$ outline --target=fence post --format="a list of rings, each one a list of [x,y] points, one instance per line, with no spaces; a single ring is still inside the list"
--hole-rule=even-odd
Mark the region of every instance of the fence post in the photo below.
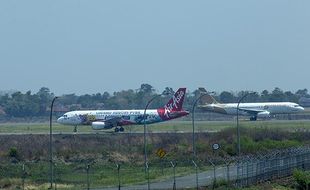
[[[247,177],[246,182],[246,186],[250,185],[249,184],[249,158],[250,160],[249,156],[248,159],[246,161],[247,172],[246,179]]]
[[[198,181],[198,169],[197,165],[193,159],[192,162],[194,164],[196,176],[196,189],[198,190],[199,186]]]
[[[174,181],[173,182],[173,190],[176,190],[176,177],[175,179],[176,175],[175,177],[175,171],[176,163],[174,163],[171,161],[170,160],[171,165],[173,168]]]
[[[148,162],[146,162],[147,176],[147,178],[148,190],[150,190],[150,186],[149,175],[149,166]]]
[[[87,190],[91,189],[90,188],[89,174],[90,164],[87,164],[86,170],[87,172]]]
[[[213,185],[213,190],[215,188],[216,182],[216,167],[213,163],[213,172],[214,176]]]
[[[120,181],[120,165],[118,164],[116,164],[117,170],[118,175],[117,173],[118,177],[118,190],[122,189],[121,188]]]
[[[216,168],[215,164],[210,160],[212,159],[208,159],[209,163],[212,165],[213,169],[213,182],[212,189],[214,189],[216,184]]]
[[[160,161],[161,169],[161,174],[164,175],[164,170],[163,167],[164,169],[163,163],[163,159],[161,157]]]
[[[240,187],[240,158],[236,158],[238,159],[237,162],[237,170],[236,185],[238,187]]]
[[[25,188],[24,189],[25,179],[25,164],[23,164],[22,167],[22,189],[24,190]]]
[[[56,162],[53,163],[54,167],[53,173],[54,177],[54,186],[55,190],[57,190],[57,178],[58,180],[57,173],[57,166]]]
[[[230,185],[230,164],[232,163],[232,159],[227,157],[222,160],[225,162],[226,170],[226,177],[227,183],[226,187],[228,188]]]

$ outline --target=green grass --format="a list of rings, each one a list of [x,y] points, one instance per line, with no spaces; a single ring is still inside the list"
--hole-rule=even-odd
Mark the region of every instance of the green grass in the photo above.
[[[85,189],[87,182],[86,183],[87,178],[86,165],[81,163],[69,164],[60,163],[55,166],[54,173],[55,177],[54,178],[59,188],[57,189]],[[116,165],[103,163],[97,163],[90,166],[89,173],[90,184],[91,188],[100,187],[118,186],[118,175]],[[27,163],[25,168],[27,173],[25,179],[27,186],[34,186],[34,189],[44,189],[44,188],[48,182],[48,162],[42,162],[38,163]],[[120,167],[120,181],[122,186],[133,184],[142,184],[147,182],[146,174],[143,166],[137,165],[122,164]],[[13,187],[21,186],[22,180],[22,164],[2,164],[0,168],[0,188],[4,186]],[[151,182],[158,181],[173,177],[173,169],[168,165],[162,168],[158,165],[150,165],[149,176]],[[176,166],[176,175],[180,176],[195,172],[193,165],[189,165]],[[6,172],[10,170],[10,175]]]
[[[56,165],[55,172],[55,178],[58,185],[58,189],[81,189],[86,187],[86,167],[85,163],[66,163],[61,161]],[[118,182],[116,165],[111,162],[97,163],[91,166],[90,173],[91,188],[99,187],[116,186]],[[253,122],[245,121],[241,121],[240,126],[255,129],[257,135],[266,128],[272,128],[281,129],[289,131],[300,130],[310,130],[310,121],[259,121]],[[35,187],[34,189],[46,189],[48,182],[48,162],[40,162],[38,163],[28,163],[26,167],[29,174],[26,178],[26,183]],[[122,185],[139,184],[144,183],[147,181],[143,165],[134,163],[122,163],[120,171]],[[0,133],[27,133],[25,134],[45,133],[49,132],[49,123],[10,123],[10,124],[0,124]],[[18,189],[16,185],[20,186],[21,182],[21,164],[0,164],[0,185],[7,184],[14,189]],[[250,152],[257,151],[261,147],[268,148],[298,146],[300,142],[292,140],[274,141],[267,139],[261,140],[257,142],[243,137],[240,139],[246,142],[242,150]],[[163,123],[148,125],[148,130],[159,132],[191,132],[193,124],[189,121],[172,121]],[[215,131],[235,127],[236,123],[230,121],[222,122],[197,121],[196,126],[197,132],[202,131]],[[169,178],[173,176],[173,171],[169,163],[163,170],[158,163],[157,165],[150,165],[150,180],[154,182]],[[183,165],[179,164],[176,169],[177,176],[185,175],[190,173],[194,173],[194,168],[191,164]],[[56,124],[52,125],[54,133],[59,133],[72,132],[73,127]],[[199,141],[197,141],[197,151],[206,152],[209,148],[209,144],[203,144],[199,146]],[[98,131],[93,131],[90,126],[81,126],[79,129],[80,132],[96,133]],[[143,126],[128,126],[126,131],[143,131]],[[183,146],[180,142],[178,145],[179,151],[186,153],[187,143]],[[205,171],[207,166],[200,168],[200,172]],[[149,160],[156,160],[150,156]],[[225,150],[224,143],[221,144]]]
[[[279,121],[277,120],[257,121],[253,122],[240,120],[240,126],[248,127],[253,128],[277,128],[291,131],[298,130],[310,130],[310,121],[304,120]],[[3,124],[0,124],[0,133],[24,133],[28,134],[45,133],[49,133],[49,123],[7,123]],[[150,131],[159,132],[192,132],[192,121],[172,121],[155,124],[147,125],[147,129]],[[232,121],[195,121],[195,127],[197,132],[215,131],[219,131],[223,129],[236,126],[236,122]],[[62,125],[55,123],[53,125],[53,133],[57,134],[62,133],[68,133],[73,131],[73,126]],[[82,133],[92,133],[113,132],[113,130],[106,130],[96,131],[92,130],[91,126],[79,126],[78,131]],[[125,130],[128,132],[143,132],[143,125],[135,126],[125,126]]]
[[[49,133],[49,123],[7,123],[3,124],[0,124],[0,133],[24,133],[28,134],[45,133]],[[71,132],[73,131],[73,127],[71,126],[62,125],[55,123],[53,125],[53,133]],[[92,130],[90,126],[82,126],[78,128],[80,132],[91,132]]]

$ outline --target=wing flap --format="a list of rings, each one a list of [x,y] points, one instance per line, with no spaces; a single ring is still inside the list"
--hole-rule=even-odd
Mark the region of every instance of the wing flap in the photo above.
[[[118,122],[119,122],[123,119],[120,117],[114,117],[104,120],[104,122],[111,125],[116,126]]]
[[[239,108],[240,111],[243,111],[249,113],[247,114],[256,115],[259,113],[267,111],[266,110],[252,109],[243,108]]]

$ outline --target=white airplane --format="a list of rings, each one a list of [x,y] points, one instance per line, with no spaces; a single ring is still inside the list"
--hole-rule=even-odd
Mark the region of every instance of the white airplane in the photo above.
[[[289,102],[258,102],[256,103],[240,103],[239,106],[239,114],[242,115],[250,116],[250,120],[252,121],[256,121],[258,117],[261,118],[266,118],[276,114],[286,114],[297,113],[305,110],[304,109],[304,108],[299,105],[295,103]],[[237,113],[237,103],[232,103],[222,104],[217,102],[211,95],[207,94],[202,97],[201,102],[203,104],[196,106],[202,110],[209,111],[224,114],[232,115],[236,115]],[[200,88],[200,89],[203,93],[207,93],[207,92],[204,88]]]
[[[57,122],[62,124],[75,126],[74,129],[75,133],[77,130],[77,125],[91,125],[93,130],[97,130],[110,129],[115,127],[115,132],[124,131],[123,126],[128,125],[140,125],[144,124],[144,110],[86,110],[82,111],[71,111],[66,113],[57,120]],[[189,114],[189,112],[182,109],[183,101],[185,96],[186,88],[179,88],[177,92],[173,96],[164,107],[157,109],[147,109],[145,116],[145,123],[149,124],[166,121],[184,116]]]

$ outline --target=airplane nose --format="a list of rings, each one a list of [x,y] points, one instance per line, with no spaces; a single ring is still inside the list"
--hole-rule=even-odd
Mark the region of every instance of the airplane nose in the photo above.
[[[63,119],[62,117],[61,117],[57,119],[57,123],[62,123]]]

